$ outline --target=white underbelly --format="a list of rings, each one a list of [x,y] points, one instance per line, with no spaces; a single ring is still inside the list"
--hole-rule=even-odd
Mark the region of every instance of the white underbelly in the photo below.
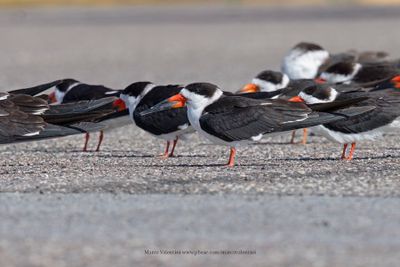
[[[353,134],[343,133],[339,132],[328,129],[322,125],[314,127],[315,132],[322,135],[331,141],[341,143],[341,144],[350,143],[366,140],[374,140],[383,136],[384,133],[392,131],[400,127],[400,122],[395,121],[388,125],[380,127],[372,130],[359,133],[351,133]]]

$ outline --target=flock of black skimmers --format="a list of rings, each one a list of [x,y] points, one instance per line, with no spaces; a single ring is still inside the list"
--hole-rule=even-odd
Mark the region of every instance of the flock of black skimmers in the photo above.
[[[284,57],[280,71],[264,70],[253,78],[236,93],[225,91],[214,84],[206,82],[198,82],[185,85],[157,85],[147,81],[136,82],[121,90],[112,89],[101,85],[89,85],[73,79],[63,79],[32,87],[0,93],[0,144],[30,141],[85,133],[85,142],[83,150],[86,151],[90,133],[100,132],[99,139],[96,151],[99,151],[105,132],[132,123],[152,135],[166,141],[166,148],[162,158],[173,157],[178,140],[186,135],[196,132],[215,144],[228,146],[230,150],[228,166],[234,166],[235,162],[236,146],[259,141],[266,135],[292,131],[292,144],[295,138],[295,130],[303,129],[302,144],[307,142],[307,129],[343,145],[342,160],[352,160],[357,142],[363,140],[373,140],[382,136],[387,132],[399,126],[400,106],[400,60],[390,58],[387,53],[379,51],[351,51],[335,54],[330,53],[317,44],[302,42],[293,47]]]

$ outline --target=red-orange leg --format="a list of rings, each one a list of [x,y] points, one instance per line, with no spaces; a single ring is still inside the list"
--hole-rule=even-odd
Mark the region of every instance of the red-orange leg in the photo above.
[[[346,151],[348,144],[344,144],[343,147],[343,149],[341,157],[342,160],[346,158]]]
[[[296,135],[296,130],[294,130],[293,129],[291,138],[290,143],[293,144],[294,144],[294,140]]]
[[[230,155],[229,160],[227,166],[232,167],[234,166],[235,162],[236,148],[232,147],[230,149]]]
[[[169,151],[170,141],[167,141],[166,149],[165,150],[164,154],[161,155],[161,157],[165,159],[169,157]]]
[[[169,155],[169,157],[173,157],[174,156],[174,152],[176,145],[178,141],[178,137],[175,137],[177,138],[173,141],[173,145],[171,151]]]
[[[308,130],[309,129],[305,128],[303,130],[303,135],[302,144],[305,145],[307,144]]]
[[[100,149],[104,136],[104,132],[102,131],[100,131],[99,139],[98,144],[96,150],[97,153]]]
[[[83,152],[87,152],[88,140],[89,142],[90,135],[91,134],[87,133],[85,135],[85,141],[83,149]]]
[[[346,160],[352,160],[353,158],[354,153],[356,145],[356,143],[352,143],[351,146],[351,147],[348,157],[347,156]]]

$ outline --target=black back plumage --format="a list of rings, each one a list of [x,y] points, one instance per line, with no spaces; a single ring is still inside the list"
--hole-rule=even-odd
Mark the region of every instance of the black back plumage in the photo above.
[[[391,64],[386,63],[386,64],[381,63],[373,64],[375,63],[372,63],[368,64],[364,64],[353,80],[353,82],[361,84],[366,84],[373,85],[370,83],[378,83],[383,81],[384,80],[394,76],[400,73],[398,68]]]
[[[269,70],[265,70],[257,74],[255,78],[265,81],[270,82],[274,84],[279,84],[281,83],[283,79],[283,75],[281,72]]]
[[[38,140],[59,137],[93,131],[101,130],[103,126],[99,124],[91,123],[91,121],[107,112],[111,112],[108,110],[109,104],[116,99],[111,98],[93,101],[80,102],[78,106],[66,104],[66,105],[49,106],[46,101],[40,98],[22,94],[16,95],[1,93],[1,98],[7,97],[9,98],[0,100],[0,144]]]
[[[278,99],[274,100],[261,100],[246,98],[239,96],[222,96],[220,99],[205,108],[200,119],[200,126],[204,131],[225,141],[229,142],[247,140],[260,134],[265,134],[275,132],[280,132],[317,125],[334,120],[346,118],[338,114],[322,113],[315,112],[303,103],[296,103]]]
[[[348,134],[354,134],[361,133],[379,128],[390,124],[400,116],[400,90],[392,88],[368,92],[359,91],[341,93],[337,98],[338,101],[360,97],[368,97],[367,99],[353,105],[356,107],[369,106],[375,106],[375,109],[365,113],[352,117],[347,120],[326,124],[323,125],[329,129],[338,132]]]
[[[115,90],[101,85],[78,84],[68,91],[64,97],[62,103],[68,103],[80,101],[85,100],[93,100],[100,99],[106,97],[113,96],[117,96],[121,93],[120,92],[119,90]]]
[[[133,118],[137,126],[155,135],[168,134],[176,131],[180,128],[177,127],[187,124],[188,125],[190,124],[187,117],[187,108],[185,107],[173,109],[168,110],[150,114],[146,115],[140,115],[140,112],[144,111],[164,100],[178,93],[184,88],[179,85],[167,85],[165,86],[157,86],[148,92],[139,103],[136,108],[133,114]]]
[[[35,96],[42,92],[60,84],[63,83],[63,80],[58,80],[51,82],[43,84],[42,84],[32,87],[20,89],[9,91],[10,94],[22,94],[26,95]]]

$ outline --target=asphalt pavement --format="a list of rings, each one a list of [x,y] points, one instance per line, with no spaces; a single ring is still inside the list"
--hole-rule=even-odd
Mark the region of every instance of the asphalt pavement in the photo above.
[[[261,144],[238,148],[236,168],[223,167],[229,156],[228,148],[212,145],[196,136],[177,144],[177,157],[162,161],[157,155],[163,151],[163,142],[129,125],[106,134],[102,152],[82,153],[83,135],[55,140],[0,146],[0,266],[301,266],[399,266],[399,238],[400,220],[399,137],[395,131],[377,142],[359,142],[353,162],[340,162],[341,147],[318,136],[312,136],[306,146],[288,144],[289,134],[264,139]],[[323,8],[219,7],[187,7],[158,7],[5,9],[0,11],[0,82],[4,91],[69,77],[90,83],[104,84],[116,88],[122,88],[137,80],[150,80],[156,83],[187,83],[195,81],[213,82],[225,90],[236,90],[263,69],[278,69],[284,53],[299,41],[315,41],[334,53],[351,49],[388,51],[394,58],[400,57],[398,31],[400,25],[399,8],[344,7],[332,9]],[[97,136],[92,134],[90,148],[95,149]]]

